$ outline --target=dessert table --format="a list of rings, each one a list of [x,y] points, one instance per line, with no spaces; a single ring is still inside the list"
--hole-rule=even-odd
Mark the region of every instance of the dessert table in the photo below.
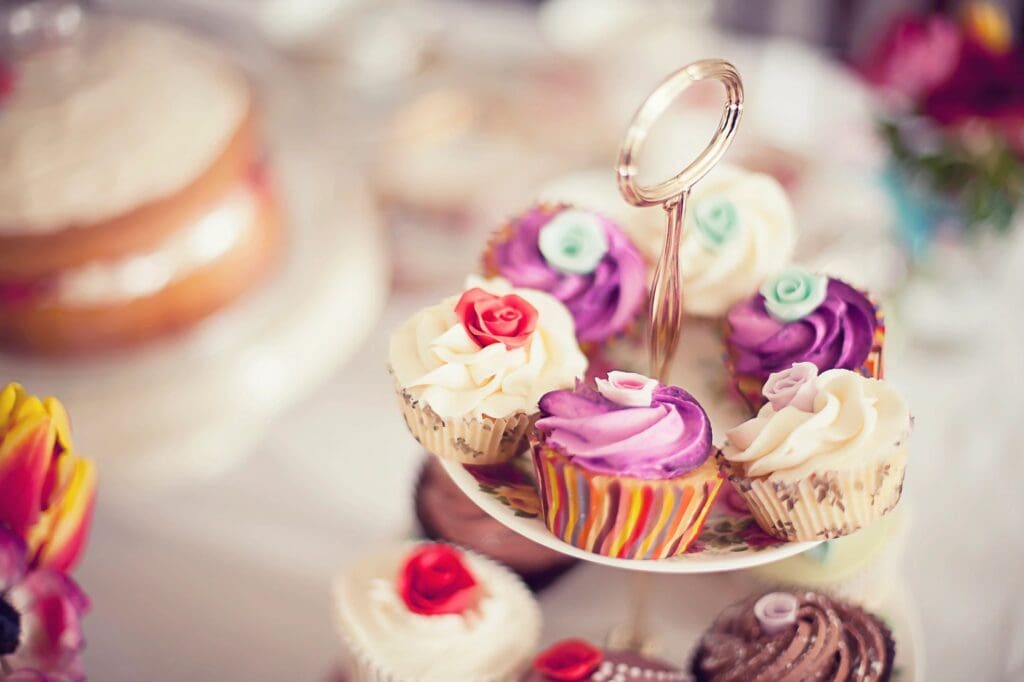
[[[331,582],[339,568],[359,554],[415,534],[411,492],[423,453],[404,429],[386,371],[388,333],[412,312],[457,290],[463,274],[455,270],[412,289],[395,289],[375,329],[342,369],[325,378],[322,388],[278,416],[245,460],[226,475],[183,486],[101,486],[91,544],[78,575],[94,604],[86,623],[89,678],[109,682],[331,680],[343,652],[333,632]],[[897,288],[889,306],[894,357],[886,373],[903,391],[916,416],[904,501],[909,519],[899,592],[908,608],[919,680],[1024,680],[1024,549],[1024,499],[1020,494],[1024,465],[1015,448],[1024,436],[1016,395],[1024,381],[1024,325],[1018,313],[1024,286],[1024,239],[975,252],[944,251],[932,271]],[[615,569],[589,564],[580,566],[540,596],[545,618],[544,644],[572,634],[598,640],[627,616],[629,579]],[[652,624],[665,659],[682,664],[709,618],[742,590],[739,574],[650,577],[654,600]],[[842,211],[818,196],[817,209],[840,226],[884,221],[859,196]],[[855,272],[874,252],[859,251],[847,240],[840,263]],[[396,263],[415,261],[422,241],[391,254]],[[479,250],[473,236],[459,237],[469,255]],[[786,127],[806,137],[807,125]],[[774,58],[793,59],[792,51],[781,51]]]
[[[402,427],[384,371],[388,331],[414,310],[444,294],[452,285],[393,296],[382,320],[361,351],[315,395],[280,418],[247,462],[232,475],[177,492],[106,490],[100,498],[92,544],[80,574],[95,603],[88,624],[87,662],[91,678],[111,682],[145,680],[325,680],[341,654],[331,622],[331,580],[337,568],[361,552],[413,534],[411,492],[421,453]],[[926,663],[929,679],[1018,679],[1024,661],[1024,579],[1017,568],[1024,563],[1024,545],[1017,536],[1024,517],[1024,502],[1017,493],[1024,466],[1012,447],[1024,432],[1013,401],[1002,396],[1024,379],[1019,352],[1024,335],[1020,322],[997,303],[988,328],[966,348],[948,348],[909,337],[891,375],[906,391],[917,418],[905,499],[911,518],[902,573],[908,596],[917,607],[924,630],[918,658]],[[572,634],[599,638],[625,617],[628,582],[615,570],[585,564],[543,594],[545,641]],[[652,587],[660,596],[652,619],[667,658],[682,661],[693,642],[672,637],[686,630],[688,613],[721,606],[733,574],[705,576],[654,576]],[[1011,305],[1016,284],[997,298]],[[605,596],[597,604],[585,597],[596,592]]]

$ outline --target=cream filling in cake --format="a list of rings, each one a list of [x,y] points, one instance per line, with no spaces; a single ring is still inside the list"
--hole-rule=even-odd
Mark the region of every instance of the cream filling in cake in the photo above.
[[[63,272],[56,277],[52,292],[46,299],[61,305],[86,307],[116,304],[151,295],[224,257],[254,228],[259,216],[260,198],[256,189],[247,183],[227,194],[215,207],[188,226],[178,231],[153,250],[132,255],[115,261],[95,262]]]

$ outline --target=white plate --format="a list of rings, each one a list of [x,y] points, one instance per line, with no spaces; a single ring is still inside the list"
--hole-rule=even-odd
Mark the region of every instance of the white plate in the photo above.
[[[537,543],[559,552],[592,562],[621,569],[665,573],[709,573],[747,568],[784,559],[813,547],[817,542],[799,543],[781,542],[764,534],[748,513],[737,512],[719,498],[709,515],[701,535],[683,555],[661,560],[620,559],[592,553],[564,542],[549,532],[539,514],[539,503],[534,479],[525,455],[509,464],[487,467],[466,466],[442,460],[442,465],[461,490],[484,511],[512,530]]]

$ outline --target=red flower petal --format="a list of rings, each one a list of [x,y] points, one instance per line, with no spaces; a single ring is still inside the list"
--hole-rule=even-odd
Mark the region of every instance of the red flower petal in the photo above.
[[[594,672],[604,659],[603,652],[585,641],[577,639],[569,639],[558,643],[541,653],[534,661],[534,670],[552,680],[563,682],[573,682],[586,679]]]
[[[521,347],[526,344],[535,329],[539,314],[531,304],[519,296],[514,294],[498,297],[478,288],[465,291],[456,305],[455,311],[470,337],[482,348],[495,343],[502,343],[510,350]]]
[[[461,553],[453,547],[442,544],[425,544],[414,550],[406,560],[399,575],[398,590],[408,608],[413,612],[425,615],[459,614],[474,606],[478,596],[477,581],[463,562]]]

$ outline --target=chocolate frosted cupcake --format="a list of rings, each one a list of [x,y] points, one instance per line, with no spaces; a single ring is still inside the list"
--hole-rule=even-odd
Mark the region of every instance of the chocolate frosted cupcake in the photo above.
[[[698,682],[802,682],[808,680],[883,682],[889,680],[893,669],[894,643],[889,629],[875,616],[859,608],[820,593],[810,592],[773,592],[747,599],[725,610],[701,639],[692,662],[692,670]]]
[[[464,547],[506,565],[521,576],[530,588],[536,591],[544,588],[577,563],[575,559],[541,546],[512,531],[483,511],[462,492],[446,473],[436,458],[428,457],[424,463],[415,489],[415,512],[424,535],[433,540],[440,540]]]
[[[865,294],[839,280],[811,273],[794,266],[766,281],[759,293],[733,307],[728,314],[726,340],[729,367],[736,390],[754,412],[766,401],[760,391],[770,375],[790,368],[795,362],[810,362],[821,372],[833,369],[848,369],[869,377],[880,378],[882,374],[882,348],[885,328],[880,308]]]
[[[626,332],[639,316],[647,297],[646,265],[640,253],[617,224],[602,215],[560,204],[540,204],[511,220],[493,236],[484,257],[485,275],[504,277],[515,286],[541,290],[553,295],[567,307],[574,319],[577,335],[584,350],[593,352],[610,339]]]
[[[692,677],[687,673],[665,662],[644,657],[634,652],[605,650],[595,647],[583,640],[571,639],[559,642],[542,652],[535,658],[532,671],[523,678],[523,682],[568,682],[572,681],[621,682],[659,681],[664,682],[692,682]]]
[[[540,489],[545,522],[551,533],[573,546],[605,556],[630,559],[662,559],[683,553],[698,534],[722,483],[712,452],[711,424],[703,408],[686,390],[664,385],[643,375],[612,371],[606,379],[596,378],[597,390],[581,384],[574,390],[559,390],[546,394],[540,401],[541,417],[532,436],[534,464]]]

